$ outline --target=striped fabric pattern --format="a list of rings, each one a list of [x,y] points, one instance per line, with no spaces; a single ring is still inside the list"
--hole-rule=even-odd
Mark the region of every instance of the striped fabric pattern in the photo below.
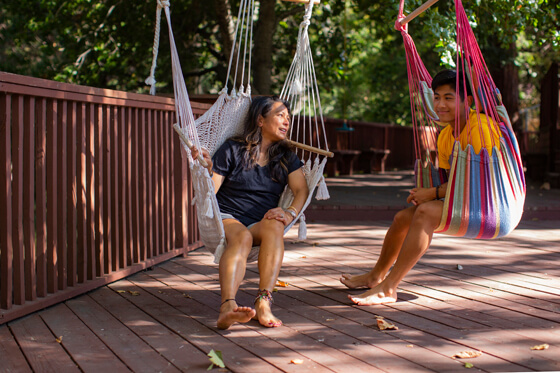
[[[499,150],[496,143],[490,144],[492,156],[484,143],[478,155],[470,144],[463,150],[457,135],[449,162],[451,165],[441,221],[435,232],[456,236],[481,239],[491,239],[505,236],[517,227],[522,215],[526,192],[526,188],[520,152],[507,112],[502,103],[501,96],[492,79],[481,53],[464,10],[461,0],[455,0],[457,24],[457,70],[465,74],[474,94],[476,111],[491,118],[488,125],[498,125],[496,131],[500,133]],[[406,27],[398,27],[403,36],[408,65],[407,65],[411,98],[412,120],[415,130],[429,126],[435,127],[432,111],[426,101],[430,99],[427,88],[431,89],[431,79],[420,58]],[[417,159],[415,167],[417,187],[429,188],[445,183],[444,172],[429,162],[420,160],[421,149],[429,149],[429,144],[415,144]],[[403,16],[403,0],[400,1],[399,17]],[[456,118],[455,133],[460,134]],[[481,136],[481,132],[468,135]],[[415,139],[422,139],[421,135],[416,135]],[[419,95],[419,89],[425,94]]]
[[[501,123],[500,128],[501,135],[500,142],[500,151],[494,147],[491,157],[485,148],[477,155],[469,144],[466,149],[462,150],[459,141],[455,141],[448,181],[443,170],[439,170],[430,162],[416,161],[415,172],[417,187],[429,188],[448,182],[441,222],[435,232],[455,236],[482,239],[490,239],[502,237],[511,232],[518,224],[522,216],[525,197],[526,187],[519,150],[511,128]]]

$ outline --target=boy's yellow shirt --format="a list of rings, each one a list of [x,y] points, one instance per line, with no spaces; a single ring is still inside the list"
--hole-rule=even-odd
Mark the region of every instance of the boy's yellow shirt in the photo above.
[[[477,115],[476,110],[471,110],[468,117],[467,123],[461,132],[459,139],[462,149],[465,150],[467,144],[471,144],[478,155],[483,145],[491,156],[493,146],[500,148],[499,140],[500,136],[497,127],[492,119],[481,113]],[[437,141],[439,168],[450,169],[449,159],[452,153],[455,140],[454,133],[454,125],[448,124],[439,134]],[[492,137],[489,135],[492,131]]]

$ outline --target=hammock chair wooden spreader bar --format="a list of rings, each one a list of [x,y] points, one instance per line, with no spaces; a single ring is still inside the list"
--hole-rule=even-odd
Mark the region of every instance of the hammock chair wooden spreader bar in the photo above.
[[[317,154],[325,156],[332,158],[335,153],[328,151],[311,146],[293,141],[287,140],[288,143],[293,146],[300,149],[316,153]],[[191,150],[194,146],[194,145],[183,132],[180,126],[176,122],[173,126],[173,128],[176,132],[180,138],[187,146]],[[203,167],[207,167],[207,163],[200,153],[197,158]]]
[[[404,26],[405,25],[411,21],[419,15],[424,12],[430,7],[434,4],[440,0],[428,0],[423,4],[416,9],[403,19],[397,19],[397,21],[400,25]]]

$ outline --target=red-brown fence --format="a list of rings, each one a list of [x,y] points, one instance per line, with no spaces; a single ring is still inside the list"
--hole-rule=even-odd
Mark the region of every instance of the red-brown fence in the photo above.
[[[190,203],[192,193],[188,170],[182,161],[181,148],[172,128],[176,116],[173,99],[71,85],[0,72],[0,324],[88,291],[200,246],[195,215]],[[210,105],[192,103],[195,116],[202,114]]]
[[[348,127],[353,128],[353,131],[344,134],[344,144],[339,144],[342,131],[337,131],[337,128],[342,128],[344,121],[340,119],[325,118],[325,126],[329,145],[331,149],[345,150],[338,146],[346,147],[346,149],[357,150],[364,152],[358,159],[356,170],[364,171],[368,169],[369,162],[367,150],[372,148],[381,149],[387,149],[391,151],[390,155],[387,157],[386,168],[396,168],[400,169],[413,168],[415,158],[414,149],[413,128],[380,123],[353,121],[347,121]]]

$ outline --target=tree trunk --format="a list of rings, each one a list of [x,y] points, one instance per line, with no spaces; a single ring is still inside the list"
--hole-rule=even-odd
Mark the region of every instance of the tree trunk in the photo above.
[[[277,23],[275,11],[275,0],[260,0],[259,18],[256,24],[254,35],[253,60],[253,93],[262,95],[266,94],[270,94],[272,79],[271,81],[272,63],[273,37],[276,30]]]
[[[519,105],[519,68],[514,64],[514,60],[517,55],[517,49],[514,43],[510,43],[508,50],[501,49],[499,54],[503,57],[502,61],[506,61],[504,65],[499,66],[495,65],[489,65],[489,70],[496,85],[502,94],[503,103],[510,117],[514,129],[518,132],[522,129],[520,128]],[[496,45],[495,49],[500,49]]]
[[[225,63],[226,69],[228,64],[232,48],[234,31],[235,31],[235,26],[231,14],[231,8],[230,4],[228,0],[214,0],[216,16],[222,41],[223,54],[225,59]],[[220,78],[224,83],[228,77],[224,74]]]

